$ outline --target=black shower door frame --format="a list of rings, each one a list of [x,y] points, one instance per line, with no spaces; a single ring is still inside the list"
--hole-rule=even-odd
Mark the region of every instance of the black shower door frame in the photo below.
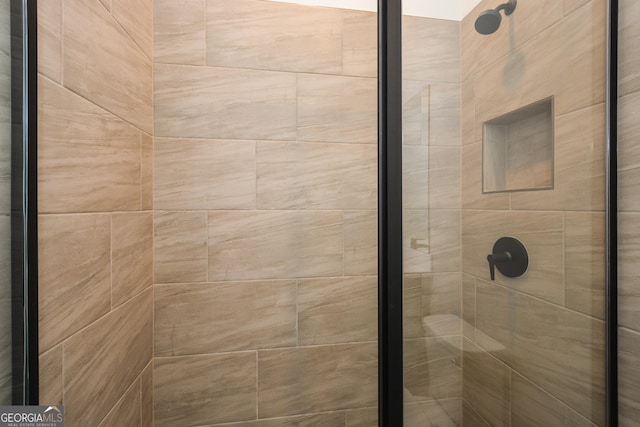
[[[379,427],[403,427],[403,289],[402,218],[402,0],[378,0],[378,227],[378,296],[379,372],[378,382]],[[606,353],[606,392],[607,426],[614,427],[618,425],[617,284],[617,128],[618,30],[618,0],[609,0],[607,24],[606,138]]]

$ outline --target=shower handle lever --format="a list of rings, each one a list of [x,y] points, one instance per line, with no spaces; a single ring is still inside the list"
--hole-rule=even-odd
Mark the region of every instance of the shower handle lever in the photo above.
[[[491,280],[495,280],[495,269],[496,263],[502,263],[510,261],[513,259],[511,253],[507,251],[508,252],[489,254],[487,258],[489,264]]]
[[[527,251],[523,243],[513,237],[502,237],[496,241],[493,247],[492,252],[487,258],[489,264],[491,280],[495,280],[495,271],[496,269],[506,277],[515,278],[524,275],[528,269],[529,259]]]

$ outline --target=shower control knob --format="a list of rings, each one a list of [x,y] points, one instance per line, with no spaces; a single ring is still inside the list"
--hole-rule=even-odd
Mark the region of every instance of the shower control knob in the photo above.
[[[525,274],[528,268],[528,254],[526,248],[518,239],[511,237],[502,237],[496,241],[493,247],[492,253],[487,256],[487,260],[489,264],[490,274],[491,280],[495,280],[495,268],[506,277],[519,277]]]

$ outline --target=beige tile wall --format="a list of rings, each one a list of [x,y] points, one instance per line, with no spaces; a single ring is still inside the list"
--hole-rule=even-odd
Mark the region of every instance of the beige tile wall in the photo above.
[[[619,268],[618,272],[619,284],[619,322],[620,326],[618,335],[619,345],[619,396],[620,426],[634,426],[640,422],[640,369],[639,349],[640,343],[640,319],[638,305],[640,298],[638,252],[640,237],[638,226],[640,215],[640,198],[637,190],[640,177],[640,160],[637,141],[640,105],[640,57],[637,50],[638,41],[640,37],[640,24],[637,19],[640,13],[640,3],[628,0],[624,0],[620,2],[619,55],[619,76],[618,85],[620,97],[618,101],[619,117],[618,123],[619,145],[618,166],[619,199]]]
[[[467,425],[517,426],[550,425],[604,425],[605,415],[604,400],[604,208],[605,204],[604,155],[604,108],[606,4],[605,0],[519,2],[514,14],[503,20],[500,29],[490,36],[480,36],[472,26],[479,12],[495,6],[489,1],[484,0],[463,20],[461,32],[462,78],[462,247],[464,343],[463,370],[463,422]],[[552,95],[555,103],[554,188],[547,190],[482,194],[482,123],[486,121]],[[495,282],[490,280],[486,258],[496,240],[503,236],[515,236],[524,243],[530,255],[529,269],[524,277],[511,279],[497,273]]]
[[[287,426],[377,426],[377,287],[376,16],[372,13],[303,6],[259,0],[154,0],[154,101],[156,142],[154,148],[155,356],[154,360],[155,420],[157,426],[225,425],[263,427]]]
[[[39,283],[41,404],[64,404],[68,426],[152,426],[153,270],[152,155],[152,14],[151,1],[47,0],[39,3],[39,153]]]

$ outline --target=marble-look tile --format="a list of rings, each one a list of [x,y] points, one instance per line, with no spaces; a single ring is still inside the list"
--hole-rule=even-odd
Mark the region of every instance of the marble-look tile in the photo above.
[[[307,6],[288,3],[267,2],[260,0],[207,0],[207,65],[215,66],[329,74],[340,74],[342,70],[342,26],[341,11],[334,8],[311,8]]]
[[[289,73],[221,68],[184,66],[180,65],[156,64],[154,71],[155,137],[242,139],[294,140],[296,136],[296,75]]]
[[[605,217],[604,213],[589,213],[565,212],[565,306],[584,313],[603,319],[605,318]]]
[[[150,362],[142,373],[140,378],[141,386],[141,427],[153,427],[154,423],[153,418],[153,362]]]
[[[153,114],[152,109],[152,65],[150,57],[145,55],[108,12],[94,0],[65,0],[63,11],[63,61],[65,86],[77,93],[148,133],[152,133]],[[148,0],[121,0],[125,3],[148,4]],[[129,11],[123,10],[121,14],[124,18]],[[137,22],[131,22],[131,29],[136,26]],[[150,14],[150,9],[147,5],[146,9],[146,14]]]
[[[38,199],[39,213],[76,212],[93,212],[123,210],[138,210],[140,206],[140,132],[128,124],[77,95],[41,77],[39,83]]]
[[[631,427],[635,426],[640,418],[640,357],[640,335],[637,331],[624,328],[618,328],[618,357],[619,369],[618,373],[619,389],[619,425],[623,427]]]
[[[256,151],[257,185],[257,209],[375,209],[377,205],[377,147],[372,144],[355,144],[280,142],[258,142]],[[251,181],[252,188],[255,192],[255,182]],[[233,152],[233,156],[241,156]]]
[[[110,216],[106,214],[89,215],[39,215],[38,245],[39,261],[39,344],[41,353],[57,344],[109,312],[111,307],[110,246]]]
[[[604,210],[605,202],[605,114],[604,103],[557,117],[555,125],[555,145],[554,188],[550,190],[523,192],[516,192],[511,195],[511,209],[554,210],[580,210],[595,211]]]
[[[207,212],[156,212],[154,216],[154,255],[155,283],[203,282],[207,280]]]
[[[637,196],[637,189],[640,182],[640,148],[637,143],[637,136],[640,129],[638,121],[638,112],[640,108],[640,92],[636,92],[620,98],[618,102],[618,169],[617,173],[619,192],[618,202],[620,211],[640,211],[640,197]]]
[[[372,408],[368,408],[349,410],[345,412],[345,427],[378,427],[378,410],[377,406]]]
[[[462,294],[462,278],[460,273],[445,273],[441,274],[424,274],[421,279],[422,289],[421,296],[422,316],[425,336],[430,336],[434,337],[441,336],[460,335],[462,326],[461,318]]]
[[[155,172],[154,193],[154,209],[176,210],[255,209],[256,205],[256,144],[252,141],[229,140],[177,139],[155,138],[154,157]]]
[[[376,140],[377,128],[377,86],[376,79],[370,78],[304,74],[299,74],[297,81],[297,137],[299,141],[366,143],[374,144]]]
[[[619,42],[618,47],[619,51],[618,70],[619,70],[618,85],[619,92],[621,96],[627,95],[640,89],[640,59],[637,54],[637,47],[640,42],[640,27],[636,18],[640,12],[640,3],[633,0],[622,0],[619,5],[619,23],[618,38]]]
[[[131,385],[102,421],[98,425],[98,427],[127,426],[139,426],[141,423],[141,398],[140,380],[136,379]]]
[[[342,211],[211,211],[209,215],[209,257],[209,281],[291,278],[298,277],[341,276],[343,271],[343,236]]]
[[[348,276],[371,275],[377,274],[378,259],[377,210],[370,210],[368,211],[343,211],[344,259],[344,274]]]
[[[520,2],[517,6],[517,12],[507,17],[503,17],[500,29],[491,35],[482,35],[476,32],[474,25],[476,19],[483,10],[496,8],[491,0],[483,0],[461,21],[462,76],[464,80],[486,67],[493,67],[493,63],[499,58],[503,57],[533,38],[553,24],[562,19],[564,14],[562,1],[554,0],[540,0],[536,2]]]
[[[483,209],[502,210],[509,209],[510,205],[509,193],[483,193],[483,146],[481,141],[463,146],[462,151],[461,170],[465,172],[461,174],[461,196],[463,209]]]
[[[408,79],[433,82],[452,82],[456,83],[460,81],[460,22],[410,16],[403,16],[403,77]]]
[[[435,426],[444,427],[456,427],[461,425],[461,401],[458,397],[453,399],[439,399],[428,401],[413,403],[406,403],[404,407],[404,427],[410,427]]]
[[[153,0],[111,0],[111,12],[114,17],[122,27],[149,59],[153,59],[153,27],[154,9]]]
[[[155,286],[154,305],[154,337],[156,357],[219,353],[246,350],[294,346],[296,342],[296,281],[258,282],[236,282],[222,283],[159,285]]]
[[[154,167],[153,160],[154,142],[152,137],[142,132],[141,137],[140,179],[141,181],[141,210],[153,210],[153,185]]]
[[[154,0],[154,24],[153,43],[154,63],[162,63],[192,65],[204,65],[206,61],[206,0]]]
[[[58,83],[62,82],[62,0],[48,0],[37,3],[38,11],[38,71]]]
[[[342,60],[343,64],[342,71],[344,75],[348,75],[368,77],[377,77],[377,57],[378,53],[377,36],[377,14],[373,12],[368,12],[342,9],[342,25],[343,29],[342,40]]]
[[[620,213],[618,216],[618,251],[619,255],[618,266],[618,316],[620,325],[635,330],[640,330],[640,310],[638,309],[640,302],[640,283],[638,279],[640,276],[640,265],[638,262],[640,255],[640,213]]]
[[[462,371],[461,366],[461,336],[451,336],[453,337],[408,339],[404,339],[404,387],[411,396],[404,400],[412,402],[455,397],[459,397],[461,392]]]
[[[66,421],[71,425],[95,425],[103,418],[141,373],[151,360],[153,343],[152,336],[152,292],[149,290],[117,308],[65,342],[63,350],[65,391],[64,398]]]
[[[377,321],[377,308],[378,304],[377,277],[373,276],[364,277],[300,280],[298,284],[297,304],[298,316],[298,345],[314,345],[338,343],[349,343],[367,341],[374,341],[378,338]]]
[[[113,214],[112,219],[111,251],[112,291],[112,305],[116,306],[135,296],[153,284],[153,216],[151,212],[142,212],[140,213],[131,213]]]
[[[476,308],[476,297],[475,278],[464,273],[462,276],[462,302],[463,336],[473,342],[475,342],[475,330]]]
[[[496,348],[491,353],[527,378],[535,380],[536,384],[582,415],[586,416],[597,425],[603,424],[605,415],[605,351],[605,327],[604,322],[525,295],[488,282],[478,280],[477,287],[476,339],[479,346],[489,349]]]
[[[196,426],[239,421],[256,420],[256,400],[256,352],[245,352],[220,355],[200,355],[154,359],[154,420],[157,427],[184,425]]]
[[[63,371],[62,344],[38,356],[39,358],[39,400],[42,405],[63,405]]]
[[[319,426],[326,427],[345,427],[345,414],[342,412],[333,412],[331,413],[317,414],[267,419],[234,423],[217,424],[211,427],[315,427]]]
[[[481,348],[475,345],[468,340],[464,338],[462,384],[462,395],[464,399],[478,414],[492,425],[497,427],[510,425],[511,371],[509,367]]]
[[[496,269],[495,277],[496,283],[507,286],[514,290],[527,293],[560,304],[564,303],[564,253],[563,249],[564,235],[564,216],[561,212],[473,211],[463,211],[462,244],[463,272],[487,280],[491,279],[487,255],[491,253],[494,243],[503,236],[515,237],[523,243],[527,250],[529,258],[528,268],[523,276],[512,278],[504,276]]]
[[[260,418],[300,414],[372,406],[377,403],[377,343],[364,343],[362,344],[336,345],[279,350],[260,351],[258,365],[258,404]]]
[[[463,400],[462,405],[462,425],[466,426],[481,427],[491,427],[489,423],[484,420],[473,408],[470,404]]]
[[[511,378],[511,425],[527,427],[548,426],[558,426],[595,427],[595,425],[531,382],[516,372],[513,372]]]

